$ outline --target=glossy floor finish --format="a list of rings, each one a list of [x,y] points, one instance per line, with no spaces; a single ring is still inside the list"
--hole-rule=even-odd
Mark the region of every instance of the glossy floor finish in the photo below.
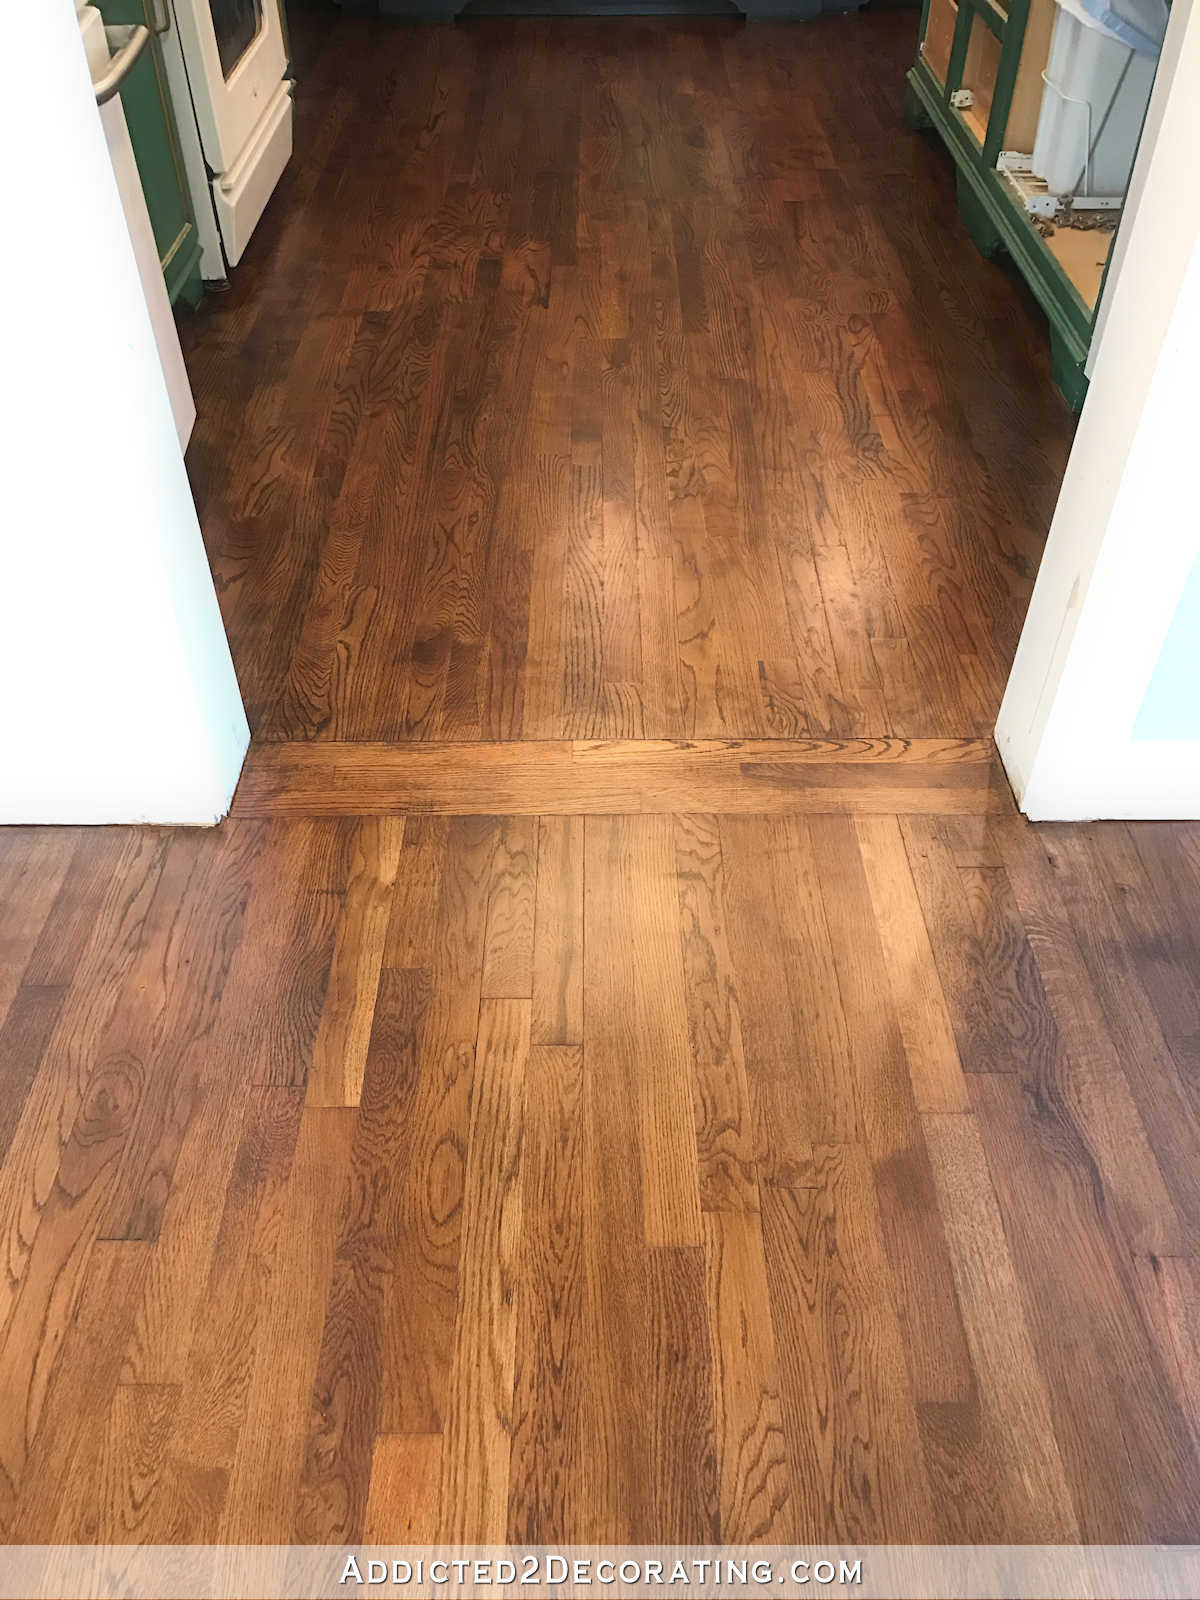
[[[914,17],[890,13],[793,27],[563,23],[408,29],[296,19],[302,78],[297,159],[228,295],[208,301],[187,335],[201,417],[189,462],[256,737],[230,820],[216,831],[7,829],[0,836],[0,1529],[8,1541],[1174,1541],[1200,1538],[1200,825],[1030,828],[1017,814],[987,738],[1068,440],[1037,320],[1008,278],[973,254],[956,222],[946,165],[899,122]]]
[[[747,737],[953,737],[990,734],[1065,461],[1071,419],[1049,380],[1045,323],[1014,280],[974,252],[957,218],[952,170],[943,153],[902,127],[903,72],[914,51],[915,15],[894,13],[796,26],[651,22],[482,23],[439,29],[344,23],[302,33],[297,158],[227,296],[211,299],[191,327],[187,353],[201,412],[189,460],[251,722],[259,739],[414,740]]]
[[[824,814],[439,817],[231,821],[215,832],[18,831],[6,833],[3,1104],[0,1510],[8,1539],[192,1541],[521,1540],[1177,1541],[1199,1535],[1200,1119],[1200,828],[1033,829],[1017,817]]]

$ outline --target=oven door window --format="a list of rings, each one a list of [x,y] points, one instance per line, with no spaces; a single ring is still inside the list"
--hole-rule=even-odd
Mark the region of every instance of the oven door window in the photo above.
[[[224,77],[228,79],[262,27],[262,0],[208,0],[211,13],[221,67]]]

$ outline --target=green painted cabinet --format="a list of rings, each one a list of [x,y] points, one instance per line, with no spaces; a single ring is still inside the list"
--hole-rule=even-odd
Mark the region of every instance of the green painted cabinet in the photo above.
[[[164,68],[158,35],[154,36],[122,86],[121,101],[171,304],[181,299],[195,306],[203,294],[200,270],[200,244]],[[150,0],[94,0],[107,25],[144,22],[154,32],[157,23]],[[156,0],[160,11],[166,10],[166,0]]]

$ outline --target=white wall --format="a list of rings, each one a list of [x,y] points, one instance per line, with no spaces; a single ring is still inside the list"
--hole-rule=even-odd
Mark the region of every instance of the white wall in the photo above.
[[[11,72],[0,105],[6,160],[4,199],[7,239],[0,272],[5,394],[13,401],[2,430],[4,583],[0,605],[0,657],[5,697],[0,821],[213,823],[227,810],[249,737],[133,253],[89,78],[72,0],[43,0],[20,10],[21,70]]]
[[[1200,546],[1200,408],[1196,400],[1200,373],[1200,9],[1191,0],[1176,0],[1148,121],[1155,136],[1142,144],[1135,171],[1136,207],[1121,235],[1121,268],[1106,309],[1104,333],[1032,601],[997,725],[996,740],[1023,811],[1037,820],[1097,817],[1200,817],[1200,741],[1188,738],[1137,739],[1134,726]]]

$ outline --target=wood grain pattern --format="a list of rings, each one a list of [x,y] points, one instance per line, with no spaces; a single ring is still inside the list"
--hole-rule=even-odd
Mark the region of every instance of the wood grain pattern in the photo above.
[[[1070,436],[1070,420],[1049,383],[1044,331],[1016,287],[962,248],[952,194],[932,148],[900,131],[902,73],[913,52],[905,18],[874,15],[807,35],[708,23],[703,41],[679,27],[482,23],[438,39],[304,17],[295,29],[311,92],[297,109],[296,158],[229,296],[187,324],[187,356],[202,403],[192,453],[193,478],[256,735],[286,741],[986,734],[994,716]],[[828,85],[860,83],[865,123]]]
[[[989,740],[909,740],[883,739],[852,740],[542,741],[402,745],[301,743],[257,745],[251,752],[232,807],[235,817],[327,817],[419,813],[467,815],[486,813],[600,815],[612,813],[800,813],[842,810],[853,813],[1012,813],[1013,801]]]
[[[645,20],[389,28],[296,8],[297,152],[228,290],[183,328],[200,413],[188,463],[255,740],[231,818],[218,830],[0,830],[0,1530],[7,1539],[226,1543],[403,1541],[1196,1542],[1200,1537],[1200,1004],[1200,827],[1030,827],[1017,816],[988,738],[1070,439],[1037,318],[1006,276],[965,249],[938,153],[899,127],[912,19],[887,10],[789,28]]]
[[[391,891],[398,869],[404,834],[403,820],[383,818],[365,820],[356,831],[353,860],[344,894],[344,911],[337,931],[330,972],[307,1079],[307,1096],[309,1104],[350,1105],[358,1104],[391,906]]]
[[[76,950],[77,966],[26,964],[2,1038],[39,1054],[5,1089],[19,1101],[0,1202],[12,1225],[0,1363],[19,1404],[6,1415],[4,1525],[10,1536],[129,1540],[654,1539],[1040,1540],[1194,1538],[1198,1531],[1195,1189],[1185,1121],[1157,1163],[1162,1121],[1134,1115],[1176,1068],[1135,951],[1123,944],[1110,827],[1044,830],[993,817],[986,832],[940,835],[947,819],[683,815],[421,818],[396,824],[382,874],[376,820],[229,821],[222,832],[130,849],[121,890],[109,882],[89,939],[44,924],[38,947]],[[1045,978],[1004,992],[1036,1001],[1053,1054],[1014,1071],[956,1073],[950,985],[970,970],[921,932],[938,899],[906,845],[935,839],[971,927],[987,929],[996,903]],[[307,1084],[248,1082],[263,1041],[322,1037],[305,999],[303,1035],[288,1022],[294,980],[260,1004],[290,882],[289,928],[307,911],[369,1033],[357,1104],[314,1105]],[[158,1228],[133,1239],[103,1237],[104,1208],[156,1150]],[[1180,829],[1173,898],[1200,915],[1192,829]],[[72,874],[112,846],[79,841],[54,901],[73,920]],[[170,1141],[139,1136],[147,1117],[186,1103]],[[1146,1059],[1116,1053],[1106,1031],[1119,1012],[1122,1042],[1146,1041]],[[75,1094],[66,1067],[74,1044],[95,1077]],[[544,1025],[574,1042],[531,1042],[538,988]],[[207,1044],[199,1093],[192,1095],[197,1019]],[[1155,925],[1168,960],[1174,929]]]

